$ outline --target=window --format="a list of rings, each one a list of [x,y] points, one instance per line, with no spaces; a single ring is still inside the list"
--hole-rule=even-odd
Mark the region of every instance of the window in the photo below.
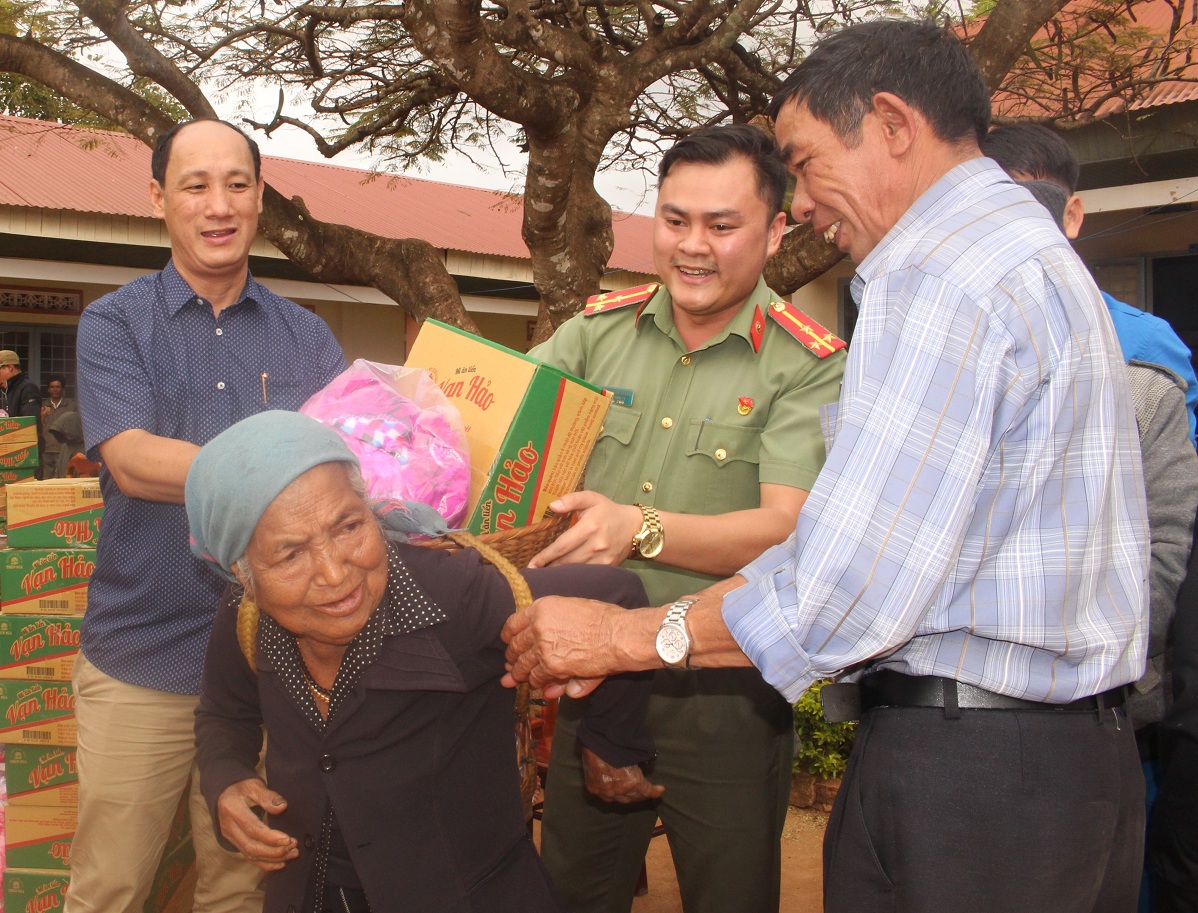
[[[44,396],[46,379],[51,374],[61,374],[66,380],[67,395],[73,398],[77,397],[76,376],[76,331],[75,327],[53,326],[21,326],[10,324],[0,324],[0,349],[10,349],[16,352],[21,360],[21,367],[41,385]]]

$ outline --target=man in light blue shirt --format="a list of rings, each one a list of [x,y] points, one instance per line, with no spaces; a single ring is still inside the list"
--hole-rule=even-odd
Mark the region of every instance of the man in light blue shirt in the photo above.
[[[750,663],[791,700],[826,675],[860,679],[861,727],[825,841],[825,910],[1116,911],[1134,907],[1142,846],[1143,784],[1121,688],[1143,672],[1146,640],[1148,540],[1137,431],[1119,348],[1105,306],[1089,274],[1043,209],[978,150],[989,123],[989,96],[979,73],[958,40],[931,24],[876,19],[821,40],[786,83],[774,106],[778,139],[797,182],[794,213],[859,263],[852,290],[860,311],[839,403],[825,418],[828,457],[790,537],[727,581],[668,607],[624,613],[601,605],[545,599],[507,626],[512,677],[583,692],[597,676],[670,664],[729,666]]]

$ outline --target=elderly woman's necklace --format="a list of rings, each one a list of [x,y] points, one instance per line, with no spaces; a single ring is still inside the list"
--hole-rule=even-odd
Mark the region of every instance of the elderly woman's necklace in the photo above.
[[[301,657],[301,665],[304,678],[314,699],[327,705],[331,705],[331,699],[333,695],[333,690],[325,688],[317,683]]]

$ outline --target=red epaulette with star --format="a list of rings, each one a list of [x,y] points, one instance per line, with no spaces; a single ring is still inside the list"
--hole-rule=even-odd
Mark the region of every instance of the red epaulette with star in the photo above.
[[[790,335],[820,358],[826,357],[846,347],[846,342],[816,322],[794,305],[786,301],[775,300],[770,302],[766,310],[770,318]],[[764,318],[759,307],[754,317],[751,333],[754,350],[759,352],[764,331]]]
[[[585,317],[592,317],[598,314],[625,308],[632,305],[642,305],[648,301],[660,287],[660,283],[650,283],[643,286],[605,293],[589,298],[583,312]]]

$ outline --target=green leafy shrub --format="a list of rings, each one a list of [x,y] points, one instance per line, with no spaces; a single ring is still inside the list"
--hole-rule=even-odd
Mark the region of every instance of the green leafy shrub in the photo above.
[[[820,693],[827,680],[814,683],[793,707],[794,722],[796,734],[796,752],[793,770],[807,773],[823,779],[839,778],[845,770],[855,734],[855,722],[828,723],[825,719],[820,701]]]

